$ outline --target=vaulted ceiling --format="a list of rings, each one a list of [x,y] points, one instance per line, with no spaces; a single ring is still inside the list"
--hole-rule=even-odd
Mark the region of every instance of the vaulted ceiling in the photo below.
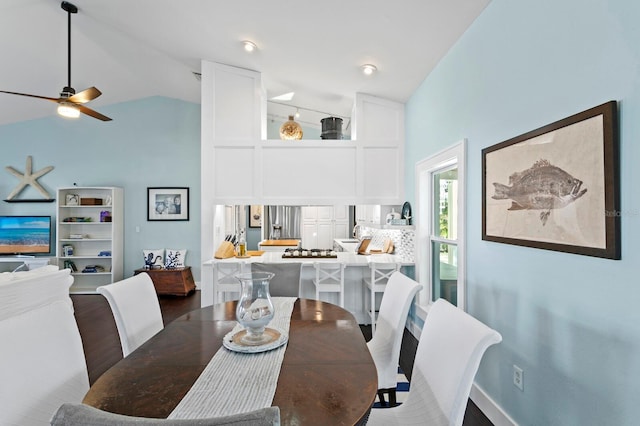
[[[99,107],[155,95],[160,95],[200,103],[200,85],[192,73],[199,72],[201,59],[261,71],[268,98],[295,91],[293,99],[283,103],[345,116],[351,115],[354,93],[361,92],[401,102],[405,101],[491,0],[415,0],[397,1],[371,0],[325,1],[253,0],[222,1],[200,0],[70,0],[80,11],[72,16],[72,63],[71,82],[76,92],[95,85],[104,93],[89,106],[100,111]],[[1,0],[0,5],[0,90],[56,97],[67,82],[67,15],[58,0]],[[38,99],[0,94],[0,125],[56,114],[54,104]],[[367,78],[359,67],[366,63],[376,64],[378,72]],[[243,51],[242,40],[252,40],[259,48],[251,53]]]

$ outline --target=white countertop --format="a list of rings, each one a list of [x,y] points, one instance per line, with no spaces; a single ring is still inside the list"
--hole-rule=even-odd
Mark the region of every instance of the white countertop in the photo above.
[[[381,254],[359,255],[354,252],[336,252],[337,258],[293,258],[289,257],[285,258],[282,257],[282,252],[266,252],[260,256],[252,256],[249,258],[244,258],[212,259],[204,262],[203,266],[211,266],[216,263],[239,263],[244,262],[251,263],[255,262],[268,263],[288,263],[297,262],[306,265],[311,265],[315,262],[338,262],[343,263],[347,266],[366,266],[371,262],[392,262],[399,263],[403,266],[412,266],[415,262],[403,259],[399,256],[390,254]]]
[[[355,239],[341,238],[339,239],[334,239],[334,242],[340,246],[345,252],[355,252],[360,243],[359,241]],[[351,242],[351,241],[355,241],[356,242]]]

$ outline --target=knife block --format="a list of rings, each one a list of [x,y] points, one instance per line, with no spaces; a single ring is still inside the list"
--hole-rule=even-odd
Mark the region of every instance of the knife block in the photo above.
[[[235,256],[235,249],[234,245],[227,241],[223,241],[220,245],[213,256],[217,259],[223,259],[230,258]]]

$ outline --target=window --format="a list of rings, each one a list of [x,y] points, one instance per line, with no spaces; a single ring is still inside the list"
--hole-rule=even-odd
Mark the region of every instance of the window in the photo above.
[[[416,170],[417,229],[416,234],[416,278],[423,286],[419,301],[425,313],[429,304],[439,298],[444,298],[464,309],[465,300],[464,247],[464,228],[465,140],[443,151],[417,163]]]

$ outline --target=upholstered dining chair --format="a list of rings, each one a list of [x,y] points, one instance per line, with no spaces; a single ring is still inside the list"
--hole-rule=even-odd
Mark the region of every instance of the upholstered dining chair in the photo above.
[[[39,426],[47,424],[60,405],[66,402],[80,402],[89,389],[89,382],[81,338],[75,319],[72,306],[68,301],[58,299],[32,308],[0,320],[0,339],[2,346],[0,353],[0,426]],[[0,307],[5,302],[0,300]]]
[[[111,308],[115,321],[120,339],[123,353],[125,357],[164,328],[162,316],[155,288],[149,274],[141,273],[132,277],[107,285],[98,287],[97,291],[106,298]]]
[[[269,272],[274,273],[274,277],[270,281],[269,287],[270,295],[274,297],[299,297],[300,291],[300,281],[301,263],[265,263],[255,262],[250,264],[252,272]]]
[[[345,267],[344,263],[338,262],[314,262],[315,277],[312,280],[315,287],[316,295],[316,299],[320,301],[320,293],[327,292],[338,293],[339,303],[340,307],[344,307],[344,273]]]
[[[384,394],[388,394],[390,406],[396,406],[396,396],[397,374],[401,345],[408,313],[415,296],[422,286],[417,282],[399,272],[394,272],[389,278],[387,284],[387,291],[383,294],[377,322],[377,331],[367,345],[376,366],[378,378],[378,396],[381,404],[385,404]]]
[[[372,409],[368,425],[422,425],[426,424],[443,425],[462,425],[464,415],[472,384],[483,355],[490,346],[501,342],[502,338],[499,333],[443,299],[438,299],[429,310],[418,345],[409,392],[406,401],[399,406],[383,409]]]
[[[280,412],[279,407],[268,407],[249,412],[226,416],[222,417],[178,420],[172,419],[157,419],[128,416],[106,412],[84,404],[63,404],[51,419],[51,426],[143,426],[147,425],[170,426],[222,426],[226,425],[241,426],[280,426]]]

